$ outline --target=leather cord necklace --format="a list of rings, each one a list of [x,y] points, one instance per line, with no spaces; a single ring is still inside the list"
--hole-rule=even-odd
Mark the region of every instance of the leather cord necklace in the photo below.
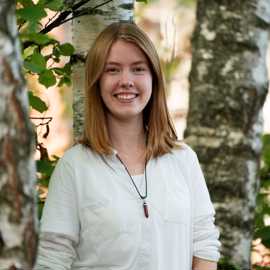
[[[149,216],[148,206],[146,200],[148,194],[147,193],[147,173],[146,168],[147,162],[145,162],[145,170],[144,174],[145,186],[145,195],[142,195],[139,190],[132,177],[128,169],[124,163],[118,155],[116,155],[116,156],[122,164],[124,167],[129,176],[130,179],[136,191],[143,202],[143,208],[145,217],[148,218]]]

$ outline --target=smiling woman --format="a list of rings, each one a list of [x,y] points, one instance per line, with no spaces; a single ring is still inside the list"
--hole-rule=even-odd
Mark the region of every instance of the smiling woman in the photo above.
[[[112,135],[108,130],[108,117],[114,116],[106,113],[110,107],[107,107],[105,96],[105,81],[111,85],[114,81],[119,84],[128,79],[128,86],[134,85],[132,91],[136,91],[138,97],[135,102],[130,104],[133,109],[133,104],[137,104],[146,96],[139,93],[142,89],[136,89],[135,80],[138,88],[144,84],[149,88],[143,90],[145,94],[151,86],[149,101],[144,104],[145,107],[140,108],[143,112],[140,116],[143,120],[140,124],[147,133],[148,144],[143,147],[146,151],[146,158],[155,157],[170,152],[171,148],[177,146],[177,139],[174,127],[168,112],[166,101],[164,79],[159,60],[155,47],[145,33],[134,24],[128,23],[117,23],[111,25],[107,28],[98,36],[94,45],[89,51],[86,64],[86,71],[85,94],[86,98],[85,115],[85,127],[82,142],[84,145],[89,146],[98,152],[108,155],[112,153],[112,149],[115,149],[110,138]],[[116,96],[115,99],[111,99],[112,103],[116,105]],[[119,86],[117,91],[122,91],[121,88]],[[104,80],[110,77],[110,80]],[[138,119],[138,116],[132,120]]]
[[[164,81],[158,56],[152,43],[145,33],[134,24],[121,22],[112,24],[100,33],[88,55],[86,64],[85,109],[85,127],[82,140],[66,152],[58,163],[50,182],[48,197],[46,201],[41,222],[40,244],[36,269],[41,270],[45,269],[116,270],[124,269],[129,270],[188,270],[193,269],[214,270],[219,256],[218,232],[214,224],[214,211],[200,166],[196,155],[190,147],[178,141],[166,105]]]
[[[132,43],[121,40],[117,40],[111,47],[108,56],[105,67],[100,79],[100,88],[102,100],[109,111],[108,118],[108,122],[114,118],[126,119],[131,122],[131,118],[136,119],[139,125],[143,118],[143,111],[147,104],[151,96],[152,90],[152,79],[151,70],[146,57],[142,51],[137,46]],[[121,56],[125,55],[124,58]]]

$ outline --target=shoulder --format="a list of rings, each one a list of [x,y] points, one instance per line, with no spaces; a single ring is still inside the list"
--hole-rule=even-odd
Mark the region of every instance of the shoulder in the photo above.
[[[90,149],[90,148],[85,146],[81,144],[76,144],[65,151],[64,155],[62,156],[61,161],[68,164],[72,166],[77,164],[81,164],[85,162],[87,162],[92,159],[97,159],[97,154]]]
[[[188,170],[192,168],[195,163],[195,166],[198,161],[197,156],[195,152],[190,146],[183,142],[182,142],[178,144],[178,146],[173,149],[168,153],[158,158],[158,161],[165,165],[170,166],[173,164],[182,169],[186,169]]]
[[[191,160],[195,158],[196,160],[197,156],[195,152],[189,145],[183,142],[179,145],[179,147],[172,150],[172,154],[176,159],[185,161],[186,162],[187,160]]]

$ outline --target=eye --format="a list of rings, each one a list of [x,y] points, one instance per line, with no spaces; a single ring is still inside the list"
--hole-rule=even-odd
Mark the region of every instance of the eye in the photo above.
[[[111,74],[115,74],[119,72],[121,70],[119,68],[115,67],[106,67],[105,70],[105,72]]]
[[[133,71],[136,73],[142,73],[146,71],[147,70],[146,67],[142,66],[137,66],[133,68]]]

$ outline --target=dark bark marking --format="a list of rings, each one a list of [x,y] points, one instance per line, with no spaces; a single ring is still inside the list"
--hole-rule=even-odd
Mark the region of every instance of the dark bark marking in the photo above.
[[[3,159],[5,160],[8,176],[8,189],[10,193],[10,200],[12,200],[14,207],[15,212],[12,212],[12,216],[10,217],[11,221],[18,223],[21,221],[22,215],[22,200],[20,187],[19,182],[20,184],[20,178],[18,174],[17,173],[17,166],[16,159],[14,155],[16,151],[10,138],[8,134],[4,139],[3,148]]]

